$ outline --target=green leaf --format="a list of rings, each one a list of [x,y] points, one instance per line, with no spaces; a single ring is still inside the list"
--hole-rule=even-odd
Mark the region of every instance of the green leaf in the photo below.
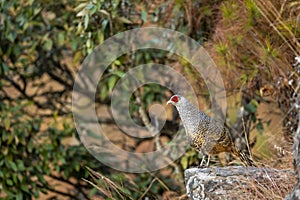
[[[183,168],[183,169],[187,169],[188,165],[188,158],[185,156],[184,155],[181,159],[181,164]]]
[[[17,172],[18,170],[17,171],[17,166],[14,162],[10,161],[10,166],[13,170],[13,171]]]
[[[59,165],[55,165],[54,169],[55,167],[55,171],[60,172],[60,166]]]
[[[2,69],[4,73],[9,71],[9,67],[4,61],[2,64]]]
[[[86,14],[84,20],[84,29],[87,29],[89,21],[89,16],[90,15]]]
[[[15,184],[16,185],[17,185],[19,181],[18,182],[18,177],[16,173],[14,173],[13,175],[12,173],[13,181]]]
[[[35,168],[35,170],[36,168],[38,172],[43,173],[42,169],[40,165],[36,165]]]
[[[18,170],[20,171],[24,171],[26,169],[22,160],[17,160]]]
[[[251,102],[254,106],[258,107],[259,105],[259,103],[254,99],[252,99]]]
[[[86,7],[87,3],[85,1],[84,3],[80,3],[78,6],[73,9],[75,12],[78,12],[82,10]]]
[[[88,40],[87,38],[86,45],[88,49],[89,47],[90,49],[91,45],[92,42],[90,38]]]
[[[64,44],[65,38],[64,34],[61,32],[59,34],[58,32],[58,37],[57,42],[58,46],[62,46]]]
[[[247,111],[254,114],[255,112],[256,114],[258,103],[258,102],[254,100],[253,100],[245,106],[246,111]]]
[[[10,32],[7,36],[6,34],[6,39],[7,39],[11,42],[13,43],[15,40],[17,36],[15,32],[11,31],[13,32]]]
[[[256,130],[257,128],[258,132],[262,133],[264,129],[264,127],[261,119],[257,119],[260,121],[256,124]]]
[[[64,177],[66,178],[69,177],[70,172],[69,171],[68,169],[65,169],[63,173],[64,173]]]
[[[14,45],[13,50],[14,55],[18,57],[20,53],[21,49],[20,51],[20,46],[18,45]]]
[[[39,173],[35,174],[37,175],[38,179],[42,184],[46,185],[47,183],[43,176]]]
[[[30,193],[28,188],[27,185],[22,184],[21,187],[21,189],[25,192]]]
[[[51,39],[47,39],[43,46],[43,47],[46,51],[50,51],[51,50],[53,45],[53,41]]]
[[[147,20],[147,12],[143,10],[141,13],[141,18],[145,23]]]
[[[48,192],[46,188],[41,188],[41,192],[45,194],[48,194]]]
[[[102,44],[105,38],[104,39],[104,35],[102,31],[98,31],[97,34],[98,40],[100,45],[101,44]]]
[[[84,56],[82,56],[82,51],[77,51],[74,56],[72,62],[74,64],[75,64],[79,63],[80,59]]]
[[[87,10],[89,10],[93,8],[94,6],[94,4],[93,3],[89,3],[86,7]]]
[[[75,168],[75,171],[79,172],[80,168],[80,167],[79,163],[77,163],[74,168]]]
[[[40,194],[39,193],[36,189],[31,192],[32,194],[33,192],[33,196],[37,199],[39,199]]]
[[[16,200],[23,200],[23,195],[20,191],[16,196]],[[23,186],[23,185],[22,184],[22,186]]]
[[[109,12],[105,11],[107,10],[100,9],[99,12],[107,16],[110,16]]]
[[[126,24],[132,24],[134,23],[130,20],[124,17],[116,17],[116,21]]]
[[[77,50],[78,41],[74,40],[72,40],[70,46],[71,44],[71,48],[73,52]],[[76,33],[77,35],[77,30]],[[79,33],[80,33],[80,32],[79,31]],[[82,51],[81,52],[82,54]]]
[[[7,117],[8,118],[4,118],[4,126],[6,130],[9,130],[10,126],[10,119]]]
[[[31,139],[27,145],[27,149],[29,153],[31,153],[34,147],[34,144],[32,140]]]
[[[97,9],[97,6],[93,6],[90,10],[90,14],[89,12],[90,16],[91,16],[96,13]]]
[[[7,185],[12,186],[13,185],[13,181],[11,179],[7,179],[6,181]]]
[[[61,157],[60,160],[62,164],[66,164],[66,161],[64,157]]]
[[[115,84],[117,81],[117,77],[115,76],[111,76],[108,81],[108,88],[110,93],[112,91],[114,86],[115,86]]]
[[[8,154],[9,150],[9,148],[3,148],[2,151],[3,155],[7,156],[6,155]]]
[[[126,74],[122,71],[118,70],[115,70],[111,72],[110,73],[119,77],[120,78],[121,78]]]
[[[14,138],[14,137],[11,133],[10,135],[9,133],[8,138],[7,144],[10,145],[12,142]]]
[[[114,64],[120,66],[121,64],[120,60],[116,60],[115,59]]]
[[[7,133],[5,133],[3,134],[2,132],[2,141],[7,141]]]
[[[256,115],[252,115],[251,119],[255,124],[257,120]]]

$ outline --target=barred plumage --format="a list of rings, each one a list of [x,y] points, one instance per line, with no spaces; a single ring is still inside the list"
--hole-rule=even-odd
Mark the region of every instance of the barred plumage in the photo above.
[[[204,155],[208,155],[217,154],[223,152],[228,152],[232,153],[240,158],[243,163],[248,166],[255,166],[253,160],[246,154],[238,150],[235,146],[232,140],[231,135],[228,129],[224,125],[203,113],[190,103],[183,97],[179,95],[173,95],[168,102],[174,105],[177,109],[181,118],[183,125],[186,131],[187,137],[191,146]]]

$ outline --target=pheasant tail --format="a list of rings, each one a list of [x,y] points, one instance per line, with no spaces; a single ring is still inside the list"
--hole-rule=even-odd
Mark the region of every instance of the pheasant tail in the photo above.
[[[239,157],[242,162],[247,166],[252,166],[257,167],[254,163],[254,162],[250,156],[246,154],[245,153],[240,151],[235,148],[233,151],[234,154]]]

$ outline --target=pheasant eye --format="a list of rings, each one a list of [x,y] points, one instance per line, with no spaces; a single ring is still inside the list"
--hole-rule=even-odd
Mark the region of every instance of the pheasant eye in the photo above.
[[[176,103],[180,100],[179,99],[178,96],[173,96],[171,100],[172,101]]]

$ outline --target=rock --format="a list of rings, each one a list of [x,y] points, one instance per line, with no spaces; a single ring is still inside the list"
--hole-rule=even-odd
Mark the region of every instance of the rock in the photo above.
[[[225,167],[197,168],[192,168],[185,170],[185,179],[187,196],[191,199],[195,200],[224,199],[243,199],[241,198],[252,199],[274,199],[274,197],[284,197],[292,188],[296,180],[292,170],[280,170],[269,168],[246,167],[242,166],[229,166]]]

